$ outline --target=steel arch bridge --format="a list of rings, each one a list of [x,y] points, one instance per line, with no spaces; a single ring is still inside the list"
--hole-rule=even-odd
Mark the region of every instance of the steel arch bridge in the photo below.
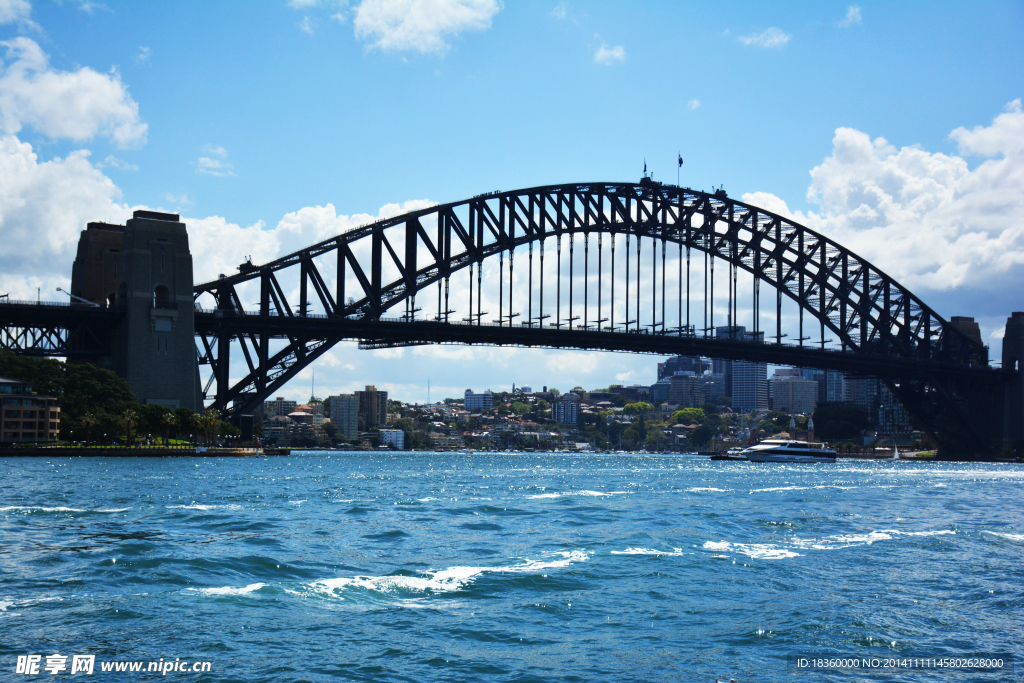
[[[703,355],[829,369],[882,378],[923,428],[942,446],[976,451],[1001,427],[993,423],[1003,374],[988,366],[987,348],[941,317],[910,291],[869,262],[818,232],[769,211],[731,199],[722,191],[707,193],[643,180],[640,183],[579,183],[489,193],[372,222],[263,265],[241,264],[239,273],[195,286],[199,363],[212,365],[213,407],[231,413],[248,413],[340,340],[359,340],[361,349],[445,342]],[[483,270],[498,260],[497,317],[485,323]],[[450,292],[453,275],[468,271],[468,315],[454,318]],[[715,327],[716,261],[726,266],[725,327]],[[703,259],[702,311],[691,311],[691,269],[699,270]],[[783,334],[783,303],[794,309],[800,334],[794,345]],[[229,369],[234,342],[244,358],[248,373],[232,384]],[[740,328],[739,273],[751,279],[743,315],[752,326]],[[775,330],[762,330],[762,283],[775,295],[766,308]],[[574,270],[580,260],[574,252],[583,240],[583,307]],[[804,320],[806,315],[820,329],[820,340],[805,345]],[[514,278],[515,255],[526,259],[527,276]],[[437,308],[418,317],[417,296]],[[549,255],[547,293],[545,294],[545,245],[555,244]],[[666,254],[678,255],[676,271],[667,271]],[[260,302],[246,309],[245,296],[257,296]],[[555,281],[551,282],[550,259],[556,259]]]

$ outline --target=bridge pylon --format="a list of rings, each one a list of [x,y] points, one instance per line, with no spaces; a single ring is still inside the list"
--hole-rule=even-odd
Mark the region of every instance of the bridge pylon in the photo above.
[[[91,222],[81,235],[77,257],[73,268],[72,293],[104,307],[112,308],[122,313],[113,330],[112,355],[109,359],[110,367],[129,382],[139,403],[202,410],[194,339],[193,272],[186,227],[177,214],[137,210],[125,226]]]

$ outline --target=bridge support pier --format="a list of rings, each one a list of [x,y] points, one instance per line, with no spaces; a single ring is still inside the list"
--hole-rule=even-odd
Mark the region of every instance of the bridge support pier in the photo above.
[[[1013,312],[1007,321],[1002,346],[1002,367],[1004,372],[1013,373],[1005,386],[1003,432],[1002,447],[1014,451],[1018,457],[1024,456],[1024,312]]]

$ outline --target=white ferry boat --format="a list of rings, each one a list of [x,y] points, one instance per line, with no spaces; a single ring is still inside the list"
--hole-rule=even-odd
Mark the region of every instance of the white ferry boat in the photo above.
[[[808,463],[834,463],[836,458],[836,452],[820,443],[810,443],[803,441],[776,439],[768,439],[744,450],[743,455],[751,462]]]

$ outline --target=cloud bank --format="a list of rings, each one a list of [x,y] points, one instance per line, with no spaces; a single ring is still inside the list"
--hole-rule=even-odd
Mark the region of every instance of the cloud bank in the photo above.
[[[0,66],[0,131],[14,135],[28,125],[48,137],[85,141],[98,136],[107,137],[121,147],[136,146],[145,143],[148,127],[140,118],[137,104],[130,96],[118,73],[101,74],[87,67],[72,71],[58,71],[51,68],[47,56],[36,42],[23,36],[0,43],[6,50],[6,58]]]
[[[1024,264],[1024,132],[1024,113],[1019,99],[1012,102],[987,126],[955,129],[950,135],[962,156],[932,153],[915,146],[895,147],[880,137],[873,139],[866,133],[850,128],[838,128],[834,134],[832,154],[812,170],[807,199],[820,209],[804,213],[790,211],[783,200],[765,192],[743,195],[746,201],[788,216],[837,240],[913,289],[947,290],[964,286],[990,288],[1003,281],[1010,272],[1019,275]],[[982,159],[974,169],[964,157]]]

